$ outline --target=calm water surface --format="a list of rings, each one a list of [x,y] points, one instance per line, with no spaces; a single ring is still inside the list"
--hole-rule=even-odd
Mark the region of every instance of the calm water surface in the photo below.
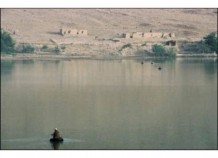
[[[142,66],[138,60],[83,60],[61,61],[1,61],[1,145],[2,149],[217,149],[217,59],[197,59],[155,60],[153,65],[148,59]],[[48,141],[55,127],[59,128],[60,131],[65,140],[62,144],[52,144]],[[163,69],[160,71],[157,69],[160,65]]]

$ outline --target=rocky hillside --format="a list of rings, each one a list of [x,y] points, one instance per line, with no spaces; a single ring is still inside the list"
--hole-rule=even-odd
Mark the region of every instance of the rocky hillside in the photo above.
[[[15,32],[14,38],[19,42],[28,42],[32,43],[49,42],[53,38],[60,38],[59,29],[63,27],[69,27],[88,30],[89,36],[97,36],[103,38],[115,37],[119,33],[139,31],[147,32],[150,30],[164,32],[174,32],[177,38],[195,39],[199,39],[211,32],[217,31],[217,9],[1,9],[1,28],[2,28],[11,32]]]

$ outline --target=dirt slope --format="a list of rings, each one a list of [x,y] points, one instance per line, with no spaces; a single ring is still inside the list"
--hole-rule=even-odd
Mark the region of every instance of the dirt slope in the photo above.
[[[87,29],[90,36],[96,36],[104,38],[114,37],[119,33],[139,31],[147,32],[151,29],[155,31],[175,32],[177,37],[178,38],[197,39],[202,37],[211,32],[217,31],[217,9],[1,9],[1,28],[8,30],[12,32],[15,31],[16,33],[15,37],[18,42],[48,42],[52,38],[56,38],[60,36],[58,32],[61,27],[71,27],[79,29]]]

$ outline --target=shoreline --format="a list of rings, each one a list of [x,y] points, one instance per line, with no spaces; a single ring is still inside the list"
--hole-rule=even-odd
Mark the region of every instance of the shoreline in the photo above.
[[[14,56],[12,55],[1,55],[1,61],[8,60],[32,60],[36,59],[41,60],[69,60],[82,59],[101,60],[114,60],[131,59],[143,59],[162,58],[171,58],[169,57],[164,57],[146,56],[137,55],[121,56],[88,56],[63,55],[64,54],[56,55],[51,55],[33,54],[18,54]],[[217,58],[217,54],[211,53],[209,54],[177,54],[175,58],[213,58]]]

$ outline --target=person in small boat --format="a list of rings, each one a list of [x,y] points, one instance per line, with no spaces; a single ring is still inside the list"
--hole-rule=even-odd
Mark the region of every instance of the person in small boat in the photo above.
[[[52,133],[53,139],[61,139],[60,134],[60,133],[56,127],[54,130],[54,131],[53,135]]]

